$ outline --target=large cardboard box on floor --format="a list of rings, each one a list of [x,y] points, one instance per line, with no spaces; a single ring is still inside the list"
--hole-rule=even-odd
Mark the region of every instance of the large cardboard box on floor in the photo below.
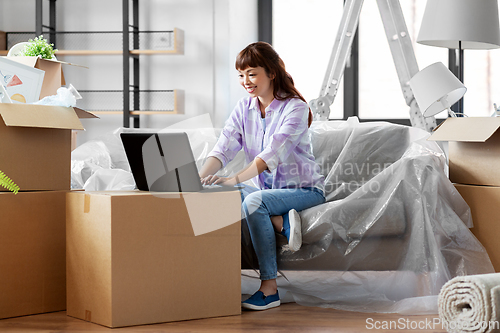
[[[0,318],[4,318],[64,310],[66,308],[65,259],[65,217],[66,191],[46,191],[42,192],[20,192],[16,194],[5,192],[0,193]]]
[[[458,184],[454,184],[461,195],[470,207],[474,226],[471,230],[476,237],[482,244],[485,248],[491,260],[496,272],[500,272],[500,244],[499,240],[500,232],[500,187],[492,186],[481,186]]]
[[[67,194],[67,315],[111,327],[118,327],[241,314],[241,274],[240,239],[241,233],[239,221],[226,221],[228,226],[221,229],[195,236],[190,220],[191,213],[187,210],[196,209],[205,211],[205,224],[212,224],[215,217],[222,222],[230,216],[241,216],[241,201],[239,192],[169,194],[159,197],[148,192],[131,191],[127,192],[75,192]],[[196,201],[200,202],[196,207],[191,204]]]
[[[23,191],[34,190],[70,190],[71,144],[71,129],[77,129],[82,130],[83,128],[79,118],[96,117],[91,114],[76,108],[22,104],[0,103],[0,170],[13,180]],[[0,191],[7,191],[2,186]]]
[[[500,117],[459,117],[455,118],[449,118],[440,125],[429,138],[429,140],[438,141],[449,141],[449,164],[450,180],[455,183],[475,185],[481,185],[500,186]]]

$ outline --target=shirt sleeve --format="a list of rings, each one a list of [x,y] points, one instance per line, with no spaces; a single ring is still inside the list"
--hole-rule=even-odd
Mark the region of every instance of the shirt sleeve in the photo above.
[[[306,103],[298,103],[291,106],[287,111],[286,107],[284,111],[285,120],[284,121],[271,136],[268,144],[264,149],[257,157],[261,158],[266,164],[269,170],[272,171],[279,165],[279,163],[287,159],[288,157],[301,141],[304,135],[307,135],[309,109]]]
[[[226,122],[224,127],[215,146],[208,155],[208,157],[212,156],[218,158],[221,162],[224,168],[236,155],[242,149],[242,119],[243,107],[241,101],[235,108]]]

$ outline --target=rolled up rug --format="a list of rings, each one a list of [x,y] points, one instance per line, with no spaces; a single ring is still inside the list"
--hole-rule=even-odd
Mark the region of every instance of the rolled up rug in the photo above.
[[[481,333],[500,332],[500,273],[487,274],[464,276],[458,276],[448,281],[441,289],[438,299],[438,307],[440,320],[443,328],[450,332],[464,333],[468,332]]]

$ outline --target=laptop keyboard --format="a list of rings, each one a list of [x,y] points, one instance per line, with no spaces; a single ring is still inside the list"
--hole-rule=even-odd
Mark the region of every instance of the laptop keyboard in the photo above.
[[[204,184],[206,185],[202,185],[203,189],[207,189],[222,188],[222,186],[221,185],[213,184],[207,185],[209,184]]]
[[[239,186],[229,186],[217,185],[214,184],[210,185],[202,185],[203,189],[201,190],[207,192],[220,191],[236,191],[241,189],[243,187]]]

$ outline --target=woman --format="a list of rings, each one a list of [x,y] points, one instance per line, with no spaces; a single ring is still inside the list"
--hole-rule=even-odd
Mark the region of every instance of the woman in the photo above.
[[[240,100],[226,123],[217,143],[200,171],[200,177],[203,184],[217,184],[233,186],[253,178],[259,189],[246,186],[241,191],[243,213],[249,228],[251,238],[259,263],[261,286],[255,294],[242,303],[242,307],[255,310],[263,310],[281,305],[276,283],[277,273],[276,244],[275,231],[287,236],[291,252],[298,250],[302,244],[300,218],[297,212],[324,202],[324,178],[321,174],[312,154],[312,148],[308,132],[308,128],[312,120],[312,115],[306,102],[294,86],[291,76],[286,72],[284,63],[270,44],[258,42],[249,45],[238,54],[235,66],[239,74],[239,82],[250,95]],[[243,147],[248,165],[234,176],[227,178],[215,176],[217,172],[233,159]]]

